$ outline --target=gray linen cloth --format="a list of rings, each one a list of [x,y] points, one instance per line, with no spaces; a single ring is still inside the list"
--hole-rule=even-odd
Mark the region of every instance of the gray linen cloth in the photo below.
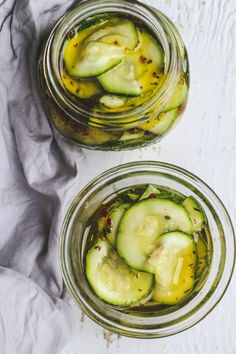
[[[41,44],[58,18],[73,5],[71,0],[0,0],[0,118],[1,122],[0,147],[1,154],[0,161],[0,354],[57,354],[71,337],[77,316],[68,303],[62,299],[63,285],[58,256],[58,247],[59,233],[63,215],[73,195],[81,188],[80,168],[86,164],[82,151],[68,143],[56,133],[54,135],[42,109],[37,86],[37,60]]]

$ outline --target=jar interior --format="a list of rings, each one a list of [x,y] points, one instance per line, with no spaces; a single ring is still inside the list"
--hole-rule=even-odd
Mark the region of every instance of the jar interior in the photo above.
[[[175,332],[179,330],[180,323],[184,321],[187,328],[194,317],[200,316],[201,308],[204,308],[214,292],[220,280],[225,267],[226,255],[226,248],[223,227],[217,212],[216,213],[217,205],[209,201],[207,193],[198,183],[192,184],[191,178],[170,174],[165,172],[149,171],[144,167],[141,172],[137,171],[117,173],[114,177],[110,175],[109,180],[105,181],[101,179],[84,191],[83,195],[80,199],[78,208],[76,200],[67,227],[67,236],[63,247],[66,251],[65,264],[67,276],[66,282],[75,299],[79,302],[80,306],[94,319],[106,327],[122,333],[128,329],[128,335],[136,336],[141,331],[145,337],[151,336],[150,331],[154,329],[158,329],[158,336],[172,332],[175,327]],[[186,196],[192,195],[199,203],[205,212],[208,221],[210,232],[208,235],[208,240],[211,257],[208,271],[202,277],[189,297],[179,305],[151,307],[140,311],[140,308],[136,311],[132,309],[120,309],[113,306],[109,305],[98,299],[91,289],[86,279],[84,265],[84,258],[87,248],[87,239],[89,235],[88,219],[92,217],[103,201],[107,201],[117,195],[118,191],[124,191],[134,186],[143,185],[144,183],[157,185],[173,189]]]
[[[101,125],[111,125],[112,121],[114,126],[136,126],[138,121],[140,125],[140,118],[143,122],[149,118],[145,114],[154,104],[158,106],[160,111],[171,98],[179,80],[180,63],[176,60],[177,56],[176,39],[174,35],[165,20],[164,16],[160,14],[159,18],[151,9],[137,2],[131,3],[124,1],[118,3],[105,1],[104,3],[100,1],[96,2],[96,6],[92,6],[91,0],[88,4],[83,4],[73,10],[63,18],[53,32],[49,42],[52,42],[51,55],[49,73],[53,81],[50,86],[62,104],[68,106],[74,113],[79,112],[86,118],[90,119],[90,124],[98,127]],[[158,87],[147,94],[135,100],[131,97],[128,97],[128,103],[124,110],[112,109],[105,109],[101,111],[99,106],[92,112],[93,120],[91,123],[91,117],[90,108],[94,106],[94,101],[90,99],[80,100],[68,91],[62,83],[62,78],[61,74],[64,63],[62,54],[65,46],[65,40],[71,33],[75,34],[77,29],[86,21],[90,20],[95,16],[112,15],[124,16],[131,19],[154,36],[164,51],[165,61],[163,69],[163,79]]]

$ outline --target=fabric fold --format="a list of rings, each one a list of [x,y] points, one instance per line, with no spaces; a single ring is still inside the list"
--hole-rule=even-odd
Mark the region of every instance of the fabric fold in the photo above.
[[[74,2],[60,0],[42,1],[26,0],[5,0],[0,3],[0,66],[1,70],[0,85],[0,130],[0,147],[1,151],[0,168],[0,262],[1,269],[0,274],[0,346],[2,354],[37,354],[58,353],[71,336],[76,317],[68,304],[62,300],[63,285],[58,256],[59,235],[64,213],[73,197],[79,190],[86,176],[81,177],[80,171],[86,169],[86,160],[81,149],[72,145],[57,133],[53,134],[51,126],[43,111],[37,84],[37,63],[40,49],[44,40],[54,24]]]

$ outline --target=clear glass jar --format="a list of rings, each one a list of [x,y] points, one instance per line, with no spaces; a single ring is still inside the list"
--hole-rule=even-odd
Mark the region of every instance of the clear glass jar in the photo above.
[[[100,325],[110,330],[126,336],[142,338],[149,338],[162,337],[178,333],[194,325],[208,314],[220,300],[225,292],[231,278],[235,256],[235,247],[234,232],[230,218],[222,203],[213,191],[201,180],[187,171],[173,165],[157,162],[148,161],[146,162],[134,162],[116,167],[104,173],[91,182],[79,193],[71,204],[65,217],[61,233],[60,252],[60,258],[64,280],[67,287],[75,301],[86,314]],[[107,304],[102,301],[92,292],[85,275],[84,263],[85,249],[88,233],[87,222],[104,201],[110,200],[117,192],[142,184],[153,184],[173,189],[187,196],[192,195],[199,203],[207,217],[211,237],[211,260],[208,270],[202,279],[197,284],[187,301],[177,305],[173,305],[162,310],[147,312],[128,312]]]
[[[49,118],[58,131],[73,142],[90,149],[107,150],[118,150],[131,149],[144,146],[159,140],[178,120],[186,105],[189,85],[189,69],[186,49],[178,32],[170,20],[157,10],[134,0],[122,0],[118,2],[114,0],[89,0],[80,4],[62,17],[53,28],[44,47],[39,60],[39,79],[45,108]],[[66,38],[86,19],[96,15],[112,13],[128,16],[144,24],[161,45],[165,54],[164,79],[154,94],[137,104],[130,104],[129,109],[124,111],[109,110],[105,112],[93,111],[84,104],[80,104],[74,95],[66,89],[62,82],[60,69],[62,48]]]

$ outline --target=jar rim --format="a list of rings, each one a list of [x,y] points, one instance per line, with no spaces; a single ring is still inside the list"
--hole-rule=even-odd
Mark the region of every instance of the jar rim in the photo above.
[[[202,180],[186,170],[171,164],[161,162],[147,161],[142,162],[133,162],[114,167],[103,173],[94,179],[86,186],[79,193],[72,202],[65,217],[61,231],[60,246],[59,250],[63,277],[67,287],[75,301],[87,315],[102,326],[120,334],[133,337],[148,338],[162,337],[178,333],[190,327],[198,322],[208,314],[213,309],[223,296],[229,284],[233,271],[235,259],[235,242],[234,231],[230,217],[223,204],[213,190]],[[130,178],[136,174],[143,175],[150,172],[154,175],[165,175],[171,180],[175,180],[185,185],[192,190],[197,191],[205,204],[209,208],[213,218],[218,220],[217,226],[221,231],[218,238],[214,233],[213,244],[213,258],[211,267],[206,281],[195,297],[181,309],[174,312],[169,314],[169,318],[162,316],[158,317],[160,321],[157,328],[153,322],[148,328],[128,327],[122,319],[126,316],[121,313],[116,322],[113,317],[105,316],[96,310],[83,295],[84,294],[73,287],[75,287],[68,266],[68,245],[70,228],[73,222],[73,218],[76,214],[79,208],[89,195],[95,196],[97,191],[103,187],[107,183],[124,178]],[[178,317],[173,319],[173,313]],[[219,252],[219,246],[221,250],[217,257],[217,252]],[[103,303],[103,307],[108,306]],[[110,313],[114,310],[110,309]]]
[[[50,34],[45,47],[43,58],[43,70],[47,86],[52,96],[61,109],[74,120],[84,124],[89,119],[91,125],[100,128],[125,128],[127,125],[132,128],[151,118],[145,114],[155,105],[160,108],[158,114],[169,101],[173,94],[177,86],[180,73],[180,67],[178,42],[174,33],[167,19],[161,12],[135,0],[122,0],[118,2],[114,0],[88,0],[90,1],[80,3],[61,18],[56,24]],[[166,62],[165,65],[165,73],[163,82],[152,97],[144,102],[140,105],[129,110],[121,112],[94,112],[92,113],[85,108],[78,105],[74,98],[62,85],[60,81],[60,71],[58,66],[59,54],[66,35],[79,22],[93,15],[111,12],[128,13],[142,20],[158,38],[162,43],[165,53]],[[83,118],[82,122],[80,119],[81,115]]]

